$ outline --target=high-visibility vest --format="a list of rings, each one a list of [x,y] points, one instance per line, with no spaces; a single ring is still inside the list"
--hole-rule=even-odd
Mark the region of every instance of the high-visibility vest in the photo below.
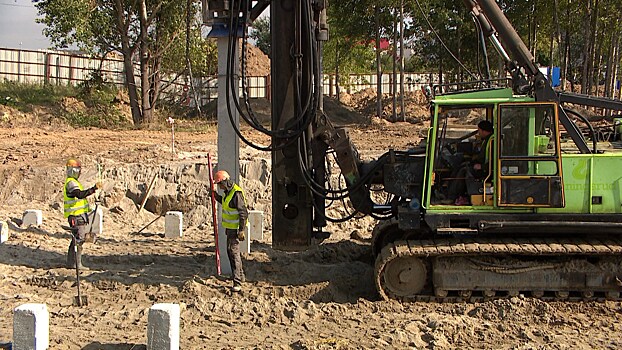
[[[67,192],[67,184],[71,181],[75,181],[79,187],[80,191],[83,191],[83,187],[77,179],[68,177],[65,182],[63,190],[64,198],[64,217],[67,218],[70,216],[78,216],[82,214],[88,213],[90,211],[89,204],[87,199],[83,199],[68,197]]]
[[[228,205],[236,192],[240,192],[245,204],[245,198],[243,190],[236,184],[234,184],[231,190],[224,198],[222,202],[222,224],[224,228],[237,230],[239,227],[239,212],[236,208],[232,208]]]
[[[490,134],[483,139],[482,140],[480,147],[476,150],[477,152],[472,160],[476,163],[478,163],[485,164],[489,162],[490,151],[490,147],[493,136],[494,135]]]

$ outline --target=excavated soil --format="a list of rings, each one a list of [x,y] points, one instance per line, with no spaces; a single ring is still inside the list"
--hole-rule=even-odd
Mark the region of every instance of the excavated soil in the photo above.
[[[202,132],[176,132],[176,155],[171,155],[171,131],[121,131],[72,129],[49,122],[33,123],[33,117],[4,109],[0,135],[0,220],[6,221],[10,229],[10,240],[0,245],[0,343],[12,341],[13,308],[26,303],[46,303],[50,314],[50,349],[146,349],[148,309],[155,303],[179,303],[181,307],[181,349],[228,349],[239,348],[266,349],[445,349],[468,348],[501,349],[614,349],[622,347],[622,305],[618,302],[548,302],[522,297],[478,303],[404,303],[378,300],[372,278],[369,239],[375,220],[364,218],[329,227],[332,237],[304,252],[283,252],[271,248],[270,191],[270,156],[241,144],[241,178],[252,208],[266,212],[264,239],[251,241],[252,252],[243,258],[247,279],[242,293],[232,294],[225,278],[217,276],[210,203],[207,193],[207,153],[218,162],[215,125]],[[85,264],[91,269],[82,273],[81,292],[88,296],[89,306],[78,307],[71,304],[76,293],[75,270],[63,267],[70,235],[62,229],[62,189],[65,159],[76,156],[82,160],[84,169],[81,179],[87,187],[97,180],[99,162],[104,186],[101,196],[104,218],[103,233],[97,243],[85,246]],[[371,158],[391,148],[404,149],[418,144],[424,115],[413,117],[413,122],[387,123],[384,118],[366,117],[336,103],[344,111],[338,123],[350,125],[350,135],[364,158]],[[184,236],[178,239],[164,238],[164,219],[157,217],[170,209],[184,212]],[[21,227],[22,213],[29,208],[43,211],[43,224],[39,227]],[[153,190],[140,213],[138,207],[153,176],[157,175]],[[267,137],[246,130],[242,131],[255,142],[268,142]],[[334,209],[329,212],[337,216],[344,212]]]

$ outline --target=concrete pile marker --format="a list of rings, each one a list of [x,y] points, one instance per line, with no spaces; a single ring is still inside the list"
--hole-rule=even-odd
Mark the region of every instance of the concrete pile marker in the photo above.
[[[49,349],[49,314],[46,304],[32,303],[27,303],[19,306],[14,309],[13,326],[13,341],[12,348],[16,350],[24,349],[35,350],[45,350]]]
[[[9,231],[8,227],[7,222],[3,221],[0,221],[0,244],[5,242],[8,241],[9,237]]]
[[[163,303],[155,304],[149,309],[148,317],[147,338],[147,350],[179,350],[180,326],[180,315],[181,309],[179,304]]]
[[[37,227],[41,225],[42,223],[42,212],[41,210],[33,209],[29,209],[24,212],[22,218],[22,222],[21,226],[25,228],[27,228],[32,225]]]
[[[183,235],[183,213],[179,211],[167,211],[165,218],[165,237],[170,238],[181,238]]]
[[[249,224],[249,235],[250,239],[258,240],[259,241],[263,241],[263,211],[259,210],[249,210],[249,214],[248,218]]]
[[[100,236],[103,232],[103,212],[102,208],[98,206],[96,210],[91,211],[88,216],[89,216],[89,220],[92,224],[90,230],[92,234],[96,236]]]

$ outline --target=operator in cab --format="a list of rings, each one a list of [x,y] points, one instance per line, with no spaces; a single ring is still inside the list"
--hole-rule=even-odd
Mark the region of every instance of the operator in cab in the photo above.
[[[490,158],[489,149],[489,145],[490,139],[493,133],[493,124],[487,120],[481,120],[477,126],[477,130],[481,143],[476,147],[471,159],[467,162],[463,163],[462,166],[456,169],[451,176],[453,180],[449,183],[448,190],[449,197],[453,200],[455,205],[470,205],[469,195],[468,197],[466,182],[470,179],[484,179],[489,176],[489,172],[490,166],[489,162]]]

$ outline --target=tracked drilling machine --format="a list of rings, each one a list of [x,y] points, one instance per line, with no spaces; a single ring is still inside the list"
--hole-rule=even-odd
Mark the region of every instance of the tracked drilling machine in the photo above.
[[[430,121],[426,139],[419,147],[403,151],[391,150],[374,160],[362,162],[345,129],[335,128],[322,108],[321,60],[322,44],[328,38],[325,0],[237,1],[206,1],[205,11],[229,30],[231,52],[237,52],[236,45],[245,42],[246,27],[270,4],[271,38],[272,126],[268,131],[255,118],[248,104],[236,106],[247,123],[271,136],[271,146],[252,146],[272,152],[273,247],[291,250],[304,249],[327,236],[323,229],[329,220],[324,207],[328,201],[347,199],[356,212],[378,218],[371,245],[375,261],[375,281],[380,297],[404,300],[435,300],[506,297],[524,293],[543,298],[600,298],[619,299],[622,288],[622,158],[621,143],[611,138],[604,141],[574,105],[621,111],[620,101],[555,91],[502,11],[493,0],[463,0],[483,36],[487,37],[505,62],[509,85],[489,78],[454,86],[436,86],[430,105]],[[450,120],[467,116],[489,121],[494,127],[486,153],[489,167],[486,178],[465,177],[468,202],[459,204],[445,202],[448,184],[457,180],[452,175],[476,146],[475,133],[454,128]],[[328,155],[333,154],[341,172],[343,188],[330,187]],[[386,201],[376,204],[374,194],[380,189],[386,194]]]

